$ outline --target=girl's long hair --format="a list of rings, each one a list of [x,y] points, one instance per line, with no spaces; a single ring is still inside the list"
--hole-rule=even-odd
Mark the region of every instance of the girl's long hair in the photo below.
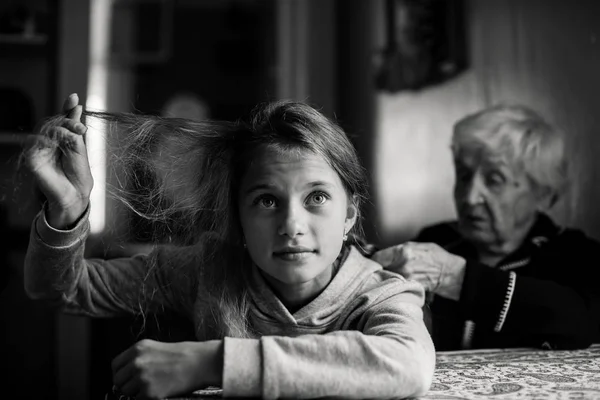
[[[341,128],[312,107],[302,103],[279,101],[260,105],[254,110],[249,120],[235,122],[199,121],[123,113],[105,113],[85,111],[84,116],[103,122],[105,132],[111,136],[108,141],[117,144],[111,149],[109,166],[117,177],[117,184],[109,188],[109,193],[121,201],[133,212],[144,219],[152,222],[155,229],[154,242],[188,247],[199,265],[197,290],[202,291],[205,307],[197,335],[198,339],[256,336],[247,320],[250,303],[244,277],[252,263],[243,245],[244,240],[238,216],[237,198],[240,183],[258,149],[265,146],[282,151],[310,151],[321,155],[339,175],[349,197],[360,211],[361,203],[367,198],[366,175],[353,146]],[[359,217],[348,240],[366,253]],[[46,127],[60,123],[59,116],[46,123]]]

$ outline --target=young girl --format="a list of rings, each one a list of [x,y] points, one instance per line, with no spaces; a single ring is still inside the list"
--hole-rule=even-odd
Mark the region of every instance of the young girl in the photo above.
[[[212,386],[222,387],[224,396],[279,398],[313,398],[317,397],[378,398],[420,396],[430,387],[435,363],[434,347],[423,322],[424,291],[420,285],[383,270],[381,266],[364,257],[358,244],[360,203],[366,197],[364,172],[349,140],[340,128],[308,105],[280,101],[257,108],[249,124],[207,124],[130,115],[102,115],[128,128],[131,140],[127,153],[136,155],[137,170],[154,176],[152,195],[161,206],[151,215],[171,215],[160,207],[172,207],[190,226],[177,232],[184,234],[183,245],[157,245],[150,254],[109,260],[83,258],[88,231],[89,196],[93,184],[83,138],[86,128],[80,121],[82,109],[75,94],[64,103],[68,117],[47,124],[25,158],[48,201],[33,223],[25,267],[25,288],[32,298],[59,299],[67,311],[105,317],[128,313],[173,311],[186,315],[195,325],[198,342],[163,343],[144,339],[113,359],[113,381],[122,393],[143,398],[162,398]],[[158,158],[148,148],[162,148]]]

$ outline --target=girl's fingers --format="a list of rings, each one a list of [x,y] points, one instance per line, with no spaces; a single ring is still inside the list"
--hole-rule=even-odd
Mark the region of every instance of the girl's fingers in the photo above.
[[[72,132],[66,128],[59,126],[54,126],[48,130],[48,136],[44,139],[40,138],[38,142],[37,148],[56,148],[66,153],[73,152],[82,155],[87,155],[85,143],[82,136]]]
[[[139,378],[135,377],[125,382],[122,386],[118,386],[119,389],[121,393],[130,396],[138,396],[140,392],[140,383]]]
[[[120,388],[125,386],[127,382],[128,382],[133,378],[135,369],[133,363],[128,363],[113,373],[113,384]]]
[[[80,135],[84,135],[87,131],[87,127],[83,124],[74,119],[65,119],[62,124],[62,126],[72,132]]]
[[[130,347],[118,355],[114,358],[111,364],[113,376],[121,369],[126,366],[135,354],[135,346],[130,346]]]
[[[81,105],[77,105],[69,112],[68,117],[68,118],[77,122],[80,122],[81,117],[82,113],[82,109],[83,109]]]
[[[78,105],[79,101],[78,94],[74,93],[68,96],[63,104],[63,112],[68,115],[70,111],[76,107]]]
[[[34,135],[30,140],[23,155],[23,159],[30,170],[37,171],[42,163],[45,165],[50,154],[53,154],[58,146],[56,141],[45,135]]]

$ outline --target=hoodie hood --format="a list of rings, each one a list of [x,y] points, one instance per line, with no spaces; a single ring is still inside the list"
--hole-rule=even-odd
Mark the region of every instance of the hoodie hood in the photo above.
[[[380,265],[364,257],[355,247],[351,246],[342,262],[340,267],[330,283],[315,299],[292,314],[274,293],[262,276],[257,266],[253,265],[252,272],[248,277],[251,281],[248,285],[250,295],[253,305],[250,312],[250,321],[255,330],[259,331],[264,335],[276,335],[285,333],[286,337],[312,333],[316,334],[331,331],[347,305],[364,291],[369,275],[378,270],[383,269]]]

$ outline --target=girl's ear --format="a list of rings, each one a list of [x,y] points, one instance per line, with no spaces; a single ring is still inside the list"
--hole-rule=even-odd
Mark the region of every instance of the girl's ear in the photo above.
[[[355,224],[358,216],[358,209],[356,205],[355,201],[350,201],[348,205],[347,210],[345,224],[345,233],[347,234],[352,228]]]

